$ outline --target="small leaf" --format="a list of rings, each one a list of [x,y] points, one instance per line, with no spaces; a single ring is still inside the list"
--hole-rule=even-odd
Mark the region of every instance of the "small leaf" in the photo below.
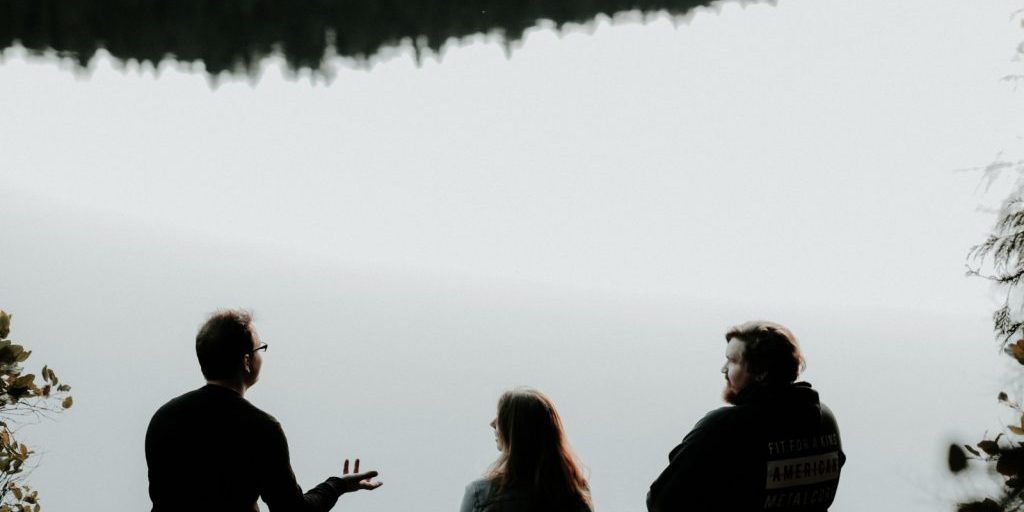
[[[4,311],[0,310],[0,339],[6,339],[9,334],[10,325],[11,319],[11,315]]]
[[[998,401],[1003,402],[1004,402],[1008,401],[1008,397],[1007,393],[1001,391],[998,395]]]
[[[978,443],[978,447],[982,450],[989,455],[994,455],[999,453],[999,449],[998,444],[994,441],[990,440],[986,440]]]
[[[66,384],[62,384],[57,387],[59,392],[67,392],[71,390],[71,386]]]
[[[965,469],[967,465],[967,459],[963,450],[959,445],[951,444],[949,448],[948,459],[948,465],[951,472],[957,473]]]
[[[48,382],[54,385],[58,384],[55,373],[51,369],[46,366],[44,366],[41,372],[41,375],[44,381]]]
[[[17,356],[16,361],[19,362],[24,362],[30,356],[32,352],[27,350],[24,350]],[[1024,364],[1024,362],[1021,363]]]
[[[65,409],[72,407],[73,403],[73,399],[71,396],[67,396],[62,402],[62,407]]]
[[[1009,425],[1008,428],[1012,433],[1019,435],[1024,435],[1024,428],[1012,425]]]
[[[12,345],[9,340],[0,340],[0,364],[10,365],[15,363],[16,354],[15,349],[16,345]]]
[[[1010,346],[1010,353],[1020,364],[1024,365],[1024,339],[1020,339],[1014,344]]]

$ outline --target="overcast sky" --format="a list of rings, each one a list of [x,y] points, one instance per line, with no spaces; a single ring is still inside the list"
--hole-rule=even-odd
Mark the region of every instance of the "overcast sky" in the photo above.
[[[615,304],[701,305],[722,313],[721,322],[701,328],[717,338],[736,314],[791,314],[793,318],[855,323],[845,311],[872,311],[887,319],[912,310],[917,318],[962,319],[978,352],[990,357],[986,320],[994,304],[988,284],[963,277],[965,251],[983,238],[1004,187],[983,195],[980,174],[955,170],[984,165],[1019,146],[1024,96],[999,78],[1022,69],[1011,58],[1024,33],[1010,16],[1020,1],[964,2],[848,0],[780,0],[777,4],[702,10],[685,20],[629,16],[565,30],[533,29],[509,56],[495,38],[472,37],[418,63],[407,48],[392,50],[365,68],[338,61],[331,82],[288,77],[273,60],[257,81],[228,78],[214,88],[203,74],[174,67],[123,71],[102,56],[86,74],[12,49],[0,67],[0,261],[0,307],[15,312],[14,336],[25,341],[74,337],[90,341],[90,354],[43,342],[34,356],[67,372],[87,405],[90,391],[118,380],[90,380],[96,364],[116,372],[140,351],[155,358],[150,368],[136,361],[126,375],[151,376],[171,368],[192,371],[188,343],[203,314],[221,306],[254,306],[280,338],[289,335],[284,307],[323,319],[335,313],[329,305],[303,303],[303,298],[391,304],[381,324],[421,317],[430,296],[521,305],[545,296],[555,310],[581,297],[601,297]],[[122,434],[138,436],[154,406],[195,382],[165,376],[153,396],[135,394],[133,422]],[[451,332],[472,332],[485,351],[502,317],[483,314]],[[181,324],[159,347],[135,318]],[[615,511],[644,489],[617,494],[595,486]],[[51,325],[54,313],[103,331],[88,333]],[[701,408],[680,416],[680,425],[698,418],[718,394],[711,388]],[[655,474],[671,442],[661,442],[656,460],[635,462]],[[576,327],[615,308],[603,303],[573,321]],[[686,325],[660,315],[666,339]],[[304,375],[297,362],[279,372],[279,382]],[[487,382],[479,395],[491,401],[505,384]],[[131,507],[145,506],[145,495],[133,487]],[[265,397],[284,416],[286,397]],[[310,359],[340,357],[328,345]],[[328,283],[349,288],[335,293],[313,289]],[[892,329],[912,338],[913,321]],[[863,502],[846,501],[841,510],[863,510]],[[184,318],[160,317],[167,306]],[[935,386],[944,376],[923,371]],[[543,311],[516,316],[525,323]],[[58,444],[46,464],[57,465]],[[483,467],[459,468],[469,477]]]
[[[728,301],[737,297],[818,303],[826,290],[843,290],[842,302],[958,311],[969,295],[960,277],[963,249],[976,241],[987,222],[974,215],[977,175],[956,175],[951,170],[987,163],[1010,144],[1021,98],[998,78],[1014,70],[1010,62],[1019,34],[1009,18],[1012,3],[906,2],[788,2],[698,14],[676,28],[668,19],[598,26],[560,36],[549,30],[534,31],[509,60],[499,45],[473,41],[417,66],[407,51],[364,71],[340,67],[331,86],[286,80],[272,67],[255,88],[243,79],[212,89],[200,73],[117,73],[103,60],[89,76],[78,77],[50,63],[25,64],[14,51],[2,69],[4,188],[46,202],[115,213],[122,217],[199,236],[262,242],[328,256],[339,263],[516,279],[579,287],[666,293]]]

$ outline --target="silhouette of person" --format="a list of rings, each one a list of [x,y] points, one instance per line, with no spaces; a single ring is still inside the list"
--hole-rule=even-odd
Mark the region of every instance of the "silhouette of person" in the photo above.
[[[560,418],[551,400],[539,391],[527,388],[522,388],[503,393],[499,400],[496,417],[491,423],[500,455],[483,477],[467,485],[459,512],[591,512],[591,505],[588,484],[564,434]]]
[[[721,370],[725,377],[723,399],[731,405],[708,412],[669,454],[669,465],[652,484],[647,496],[648,512],[709,511],[745,512],[750,511],[826,511],[833,501],[845,459],[835,418],[808,383],[795,381],[805,365],[795,336],[785,327],[772,322],[752,321],[731,328],[726,334],[726,361]]]
[[[342,494],[363,489],[372,490],[383,484],[372,480],[377,471],[359,472],[359,459],[355,460],[354,473],[349,473],[349,461],[345,459],[342,477],[332,476],[303,495],[291,467],[285,434],[276,419],[244,400],[244,392],[258,381],[262,365],[262,352],[268,350],[252,326],[251,314],[243,311],[230,310],[215,312],[201,328],[196,338],[196,351],[207,385],[168,401],[153,415],[146,434],[145,447],[153,512],[209,511],[224,512],[258,512],[257,498],[262,498],[271,512],[330,511]]]

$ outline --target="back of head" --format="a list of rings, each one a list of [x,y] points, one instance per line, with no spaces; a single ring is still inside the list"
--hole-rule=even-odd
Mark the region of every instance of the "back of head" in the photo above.
[[[747,371],[757,383],[764,385],[789,384],[795,381],[804,368],[805,363],[796,338],[788,328],[777,323],[766,321],[749,321],[729,329],[726,334],[726,341],[736,339],[744,343],[743,361],[745,362]]]
[[[196,350],[202,372],[207,380],[231,379],[239,372],[243,357],[252,350],[253,339],[252,322],[252,314],[241,310],[223,310],[213,313],[200,329],[196,337]]]
[[[489,476],[503,488],[516,487],[532,491],[545,500],[582,502],[589,505],[589,496],[586,480],[567,442],[559,415],[549,398],[537,390],[522,388],[504,393],[498,401],[497,431],[505,448],[501,456],[491,469]]]

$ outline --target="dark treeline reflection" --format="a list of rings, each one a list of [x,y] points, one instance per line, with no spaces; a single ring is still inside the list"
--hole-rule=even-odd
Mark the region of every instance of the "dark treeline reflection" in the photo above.
[[[168,57],[183,62],[204,61],[208,73],[254,71],[263,57],[276,50],[282,51],[290,68],[319,70],[330,45],[342,56],[364,60],[382,49],[410,39],[417,47],[438,50],[447,40],[482,33],[500,34],[507,42],[520,39],[524,31],[542,20],[551,20],[559,26],[569,23],[586,23],[601,14],[612,15],[625,11],[662,12],[680,16],[711,0],[570,0],[548,1],[473,0],[245,0],[222,2],[203,0],[80,0],[69,2],[51,0],[0,0],[0,44],[4,49],[19,44],[35,53],[53,50],[85,66],[100,47],[120,60],[158,63]]]

